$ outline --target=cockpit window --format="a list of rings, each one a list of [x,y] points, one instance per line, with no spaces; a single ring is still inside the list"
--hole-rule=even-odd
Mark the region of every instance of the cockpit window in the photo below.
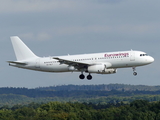
[[[140,56],[148,56],[148,54],[140,54]]]

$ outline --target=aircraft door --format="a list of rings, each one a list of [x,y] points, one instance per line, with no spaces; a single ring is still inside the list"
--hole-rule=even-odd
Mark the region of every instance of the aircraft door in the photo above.
[[[36,59],[36,63],[35,66],[36,68],[40,68],[40,59],[38,59],[40,58]]]
[[[132,51],[130,53],[130,61],[135,61],[135,53],[136,52]]]

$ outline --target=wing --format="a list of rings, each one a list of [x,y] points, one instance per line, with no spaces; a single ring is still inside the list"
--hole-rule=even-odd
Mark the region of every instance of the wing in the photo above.
[[[53,59],[55,59],[59,61],[61,65],[62,64],[66,64],[70,66],[73,66],[79,70],[85,68],[86,68],[91,65],[95,65],[90,63],[79,61],[73,61],[61,58],[57,57],[53,57]]]

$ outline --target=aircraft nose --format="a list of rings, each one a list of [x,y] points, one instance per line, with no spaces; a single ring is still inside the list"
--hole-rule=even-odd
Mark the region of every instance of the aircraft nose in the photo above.
[[[154,58],[150,56],[148,60],[150,63],[154,62]]]

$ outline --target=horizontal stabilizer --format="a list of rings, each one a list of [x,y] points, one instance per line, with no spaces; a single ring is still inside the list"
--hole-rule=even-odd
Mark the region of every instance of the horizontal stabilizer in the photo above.
[[[8,61],[6,62],[16,64],[23,65],[27,65],[27,63],[15,61]]]

